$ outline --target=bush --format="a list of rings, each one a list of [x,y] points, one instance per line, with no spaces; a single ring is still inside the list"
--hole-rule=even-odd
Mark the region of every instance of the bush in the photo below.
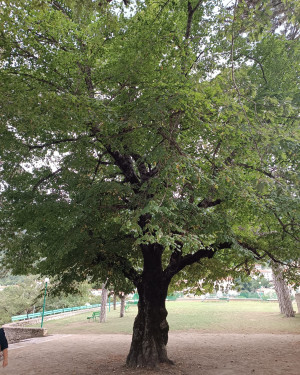
[[[260,299],[260,297],[258,293],[256,292],[252,292],[244,291],[240,293],[240,297],[247,298],[256,298]]]

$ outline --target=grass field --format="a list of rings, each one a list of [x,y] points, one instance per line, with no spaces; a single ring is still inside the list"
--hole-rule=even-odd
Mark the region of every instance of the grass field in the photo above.
[[[180,331],[195,330],[207,333],[255,333],[300,334],[300,314],[296,314],[296,318],[287,318],[279,313],[279,308],[277,303],[250,301],[208,302],[195,301],[183,301],[167,302],[168,320],[170,331]],[[107,322],[100,324],[99,321],[90,321],[86,318],[92,314],[89,312],[61,319],[49,321],[44,321],[43,327],[47,329],[49,334],[59,333],[62,334],[70,334],[91,333],[95,334],[104,333],[118,333],[131,334],[134,320],[137,313],[137,307],[131,305],[124,318],[119,318],[119,309],[107,312]]]

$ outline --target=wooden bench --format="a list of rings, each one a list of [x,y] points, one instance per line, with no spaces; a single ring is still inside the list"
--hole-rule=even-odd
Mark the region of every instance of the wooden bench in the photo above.
[[[92,315],[92,316],[87,317],[88,320],[92,320],[90,319],[95,320],[96,320],[97,317],[100,317],[100,311],[95,311],[97,312],[93,312]]]

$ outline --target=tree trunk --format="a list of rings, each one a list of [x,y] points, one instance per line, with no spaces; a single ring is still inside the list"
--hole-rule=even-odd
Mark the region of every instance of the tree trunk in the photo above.
[[[296,293],[295,296],[296,301],[299,315],[300,313],[300,293]]]
[[[295,317],[295,313],[293,309],[292,303],[288,287],[284,279],[284,276],[281,267],[278,265],[273,263],[272,268],[274,283],[276,293],[278,298],[280,310],[281,313],[286,315],[286,317]]]
[[[120,311],[120,317],[124,317],[125,313],[125,295],[126,294],[122,293],[120,295],[121,304]]]
[[[107,302],[108,292],[106,288],[106,284],[102,284],[102,295],[101,304],[100,319],[100,323],[105,322],[106,322],[106,306]]]
[[[116,310],[116,297],[117,297],[115,292],[114,291],[113,300],[113,310]]]
[[[137,285],[139,295],[138,310],[138,314],[134,323],[132,341],[130,351],[127,358],[127,366],[132,367],[155,367],[160,363],[173,363],[168,359],[166,347],[168,340],[168,335],[169,327],[166,319],[167,315],[165,304],[169,282],[165,281],[161,263],[162,247],[158,244],[152,244],[148,245],[142,245],[142,249],[144,258],[144,270],[141,279]]]

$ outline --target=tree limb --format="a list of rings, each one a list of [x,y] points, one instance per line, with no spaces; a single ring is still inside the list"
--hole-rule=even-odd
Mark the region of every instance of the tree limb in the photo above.
[[[93,183],[95,179],[99,169],[100,165],[110,165],[111,163],[106,162],[102,162],[101,158],[102,160],[102,157],[106,154],[104,153],[100,155],[99,155],[96,167],[95,166],[94,175],[92,181]]]
[[[189,265],[191,265],[197,262],[201,259],[206,258],[211,259],[215,254],[219,250],[226,248],[230,248],[233,244],[229,242],[224,243],[212,245],[204,249],[199,250],[193,254],[188,254],[182,257],[182,252],[176,249],[171,255],[170,259],[169,264],[164,271],[165,278],[170,281],[174,275],[175,275],[184,268]]]
[[[44,83],[48,85],[53,87],[58,90],[64,92],[64,89],[61,87],[56,85],[52,82],[49,81],[42,78],[36,77],[30,74],[26,73],[21,73],[18,71],[11,71],[8,73],[15,75],[22,77],[22,76],[30,78],[39,82]]]
[[[37,190],[38,187],[44,182],[52,177],[56,176],[62,169],[62,168],[57,169],[59,170],[54,171],[54,172],[47,175],[42,178],[34,185],[32,190],[34,191]]]
[[[192,19],[195,12],[199,7],[203,0],[199,0],[195,7],[193,8],[191,3],[192,2],[188,1],[188,18],[187,23],[185,36],[185,40],[188,40],[190,36],[191,29],[192,23]]]
[[[112,151],[110,146],[106,146],[107,151],[112,158],[114,159],[115,163],[120,169],[125,178],[125,182],[129,182],[131,184],[136,186],[140,186],[140,181],[135,172],[132,159],[129,155],[123,155],[118,151]],[[133,187],[134,192],[138,192],[137,188]]]
[[[246,243],[239,241],[238,240],[238,244],[245,249],[250,251],[254,254],[255,258],[255,259],[260,260],[264,258],[265,256],[266,255],[261,255],[257,250],[256,248]],[[281,261],[275,258],[273,254],[266,250],[262,250],[270,259],[276,263],[281,264],[286,266],[288,264]]]
[[[54,9],[60,11],[66,16],[70,19],[71,19],[70,15],[66,9],[57,1],[52,1],[51,4]]]
[[[293,238],[298,242],[299,242],[299,238],[294,235],[293,233],[289,232],[286,228],[291,225],[290,223],[286,224],[284,224],[280,217],[279,217],[275,211],[271,209],[271,210],[279,223],[281,226],[284,232],[289,235]]]
[[[261,173],[273,179],[275,179],[275,177],[269,172],[267,172],[263,170],[260,168],[256,168],[250,165],[243,163],[236,163],[236,165],[244,168],[249,169],[260,172]]]
[[[197,206],[200,208],[206,208],[213,207],[222,203],[222,200],[221,199],[217,199],[213,201],[212,201],[207,198],[203,199]]]
[[[41,149],[45,147],[51,146],[57,144],[68,142],[75,142],[83,138],[83,136],[81,136],[77,138],[68,138],[59,140],[55,140],[50,142],[39,145],[25,145],[28,146],[29,150],[36,149]]]

